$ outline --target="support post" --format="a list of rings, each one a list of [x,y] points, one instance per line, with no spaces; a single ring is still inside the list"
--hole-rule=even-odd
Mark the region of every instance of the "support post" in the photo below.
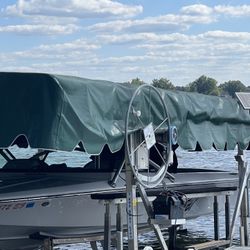
[[[134,182],[133,172],[128,164],[126,164],[126,190],[127,204],[126,202],[127,210],[127,215],[128,235],[128,249],[131,250],[136,250],[138,249],[138,245],[137,224],[137,211],[136,206],[137,208],[136,191],[136,186]]]
[[[177,226],[175,225],[173,225],[169,227],[169,249],[176,249],[176,242],[177,230]]]
[[[242,232],[243,232],[244,236],[241,235],[241,239],[245,239],[241,241],[245,241],[248,245],[248,231],[247,214],[242,214],[242,207],[249,206],[249,200],[245,198],[248,197],[245,195],[249,174],[249,168],[244,158],[244,152],[238,146],[238,153],[235,158],[238,163],[239,175],[239,186],[235,209],[234,212],[231,226],[230,231],[230,246],[232,245],[235,223],[236,219],[239,215],[240,209],[241,211],[241,215],[240,219],[241,223],[241,227],[245,227]]]
[[[219,240],[219,222],[218,207],[218,201],[217,196],[214,196],[213,211],[214,209],[214,238],[215,240]]]
[[[104,250],[110,250],[111,244],[111,224],[110,207],[110,202],[108,201],[105,202],[105,207],[104,230]]]
[[[241,228],[240,232],[241,240],[241,245],[244,246],[248,246],[248,219],[247,221],[248,213],[248,202],[249,204],[248,197],[248,184],[243,184],[244,180],[244,178],[247,178],[248,180],[248,176],[244,176],[249,174],[246,172],[247,164],[245,160],[243,149],[242,151],[238,146],[238,156],[240,156],[241,157],[239,161],[238,162],[238,166],[239,176],[240,186],[242,186],[243,190],[243,195],[240,210],[240,220]]]
[[[96,241],[91,241],[90,244],[92,250],[98,250],[97,243]]]
[[[119,204],[121,203],[117,204],[117,212],[116,219],[117,241],[116,240],[117,244],[117,250],[123,250],[123,230],[122,217],[121,208],[121,204]]]
[[[226,240],[229,240],[230,230],[230,206],[229,195],[226,195],[225,198],[225,234],[226,234],[225,236]]]
[[[138,244],[137,223],[137,204],[136,189],[136,185],[135,180],[132,169],[130,165],[131,164],[135,165],[135,154],[134,150],[135,146],[136,135],[135,134],[131,134],[130,136],[129,134],[129,146],[131,150],[131,152],[133,152],[130,156],[127,154],[125,156],[126,181],[126,204],[127,220],[128,234],[127,232],[128,240],[128,250],[138,250]],[[131,156],[131,159],[127,158]]]
[[[53,250],[53,243],[51,239],[52,238],[46,238],[44,241],[44,250]]]

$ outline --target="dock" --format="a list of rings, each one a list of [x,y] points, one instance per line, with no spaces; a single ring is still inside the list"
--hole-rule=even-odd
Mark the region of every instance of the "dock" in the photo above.
[[[213,241],[202,243],[197,244],[188,246],[184,249],[189,250],[202,250],[219,249],[217,248],[227,246],[231,243],[230,242],[229,240],[213,240]]]
[[[249,246],[234,246],[230,247],[225,249],[226,250],[249,250],[250,248]]]
[[[228,240],[214,240],[212,241],[206,242],[198,244],[188,246],[184,249],[189,250],[205,250],[216,249],[220,247],[227,246],[229,245],[230,241]]]

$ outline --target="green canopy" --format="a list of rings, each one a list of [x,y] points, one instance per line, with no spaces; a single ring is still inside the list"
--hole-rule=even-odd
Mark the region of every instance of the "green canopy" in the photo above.
[[[124,142],[124,134],[125,118],[129,103],[134,92],[135,88],[128,84],[123,84],[100,80],[92,80],[76,77],[36,73],[12,73],[2,72],[0,76],[0,148],[7,148],[21,135],[26,137],[31,147],[36,148],[71,151],[81,142],[88,154],[99,154],[106,143],[112,152],[119,150]],[[195,149],[197,142],[202,149],[210,149],[213,145],[218,149],[234,149],[237,142],[243,150],[248,146],[250,139],[250,117],[248,111],[243,110],[235,100],[228,98],[222,98],[192,93],[159,90],[167,107],[172,125],[176,126],[178,130],[178,144],[185,149]],[[155,110],[159,107],[159,102],[154,99]]]
[[[248,147],[250,140],[250,116],[249,111],[243,109],[241,105],[236,100],[229,97],[222,97],[210,96],[196,93],[192,93],[172,91],[163,91],[164,100],[167,104],[171,119],[171,123],[175,125],[178,129],[178,143],[183,149],[194,150],[198,143],[202,150],[207,150],[214,146],[217,150],[233,150],[238,142],[241,149],[245,149]]]

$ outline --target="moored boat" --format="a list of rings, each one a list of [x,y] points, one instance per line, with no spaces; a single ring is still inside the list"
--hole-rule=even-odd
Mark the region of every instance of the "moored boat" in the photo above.
[[[202,190],[214,192],[235,191],[238,184],[237,174],[217,171],[181,171],[164,155],[171,155],[173,141],[164,135],[171,130],[170,122],[176,126],[178,133],[177,145],[188,150],[208,149],[213,146],[217,149],[234,149],[237,143],[242,149],[247,148],[250,138],[250,120],[248,115],[234,100],[187,93],[163,91],[156,92],[150,88],[141,90],[139,98],[135,98],[136,89],[130,85],[65,76],[35,73],[6,73],[0,73],[0,109],[1,113],[0,152],[4,160],[0,173],[0,249],[13,249],[40,244],[39,238],[42,234],[57,237],[70,237],[103,231],[103,207],[101,195],[125,197],[126,191],[125,173],[122,168],[128,147],[129,135],[151,124],[156,137],[151,150],[144,142],[134,148],[142,153],[145,157],[136,160],[143,168],[133,170],[136,177],[145,185],[148,196],[155,197],[165,189],[184,194],[187,198],[185,217],[192,218],[211,211],[206,197],[192,198],[192,194]],[[91,154],[91,161],[72,168],[61,162],[52,164],[47,162],[47,157],[57,151],[78,152]],[[28,147],[39,150],[29,157],[19,158],[12,146],[19,148]],[[139,227],[147,224],[148,216],[141,203],[140,208]],[[129,120],[128,110],[139,119]],[[157,185],[152,186],[150,182],[156,179]],[[117,209],[112,205],[112,213]],[[134,100],[134,108],[130,103]],[[158,177],[164,184],[158,182]],[[167,113],[164,105],[168,107]],[[126,217],[125,207],[123,213]]]

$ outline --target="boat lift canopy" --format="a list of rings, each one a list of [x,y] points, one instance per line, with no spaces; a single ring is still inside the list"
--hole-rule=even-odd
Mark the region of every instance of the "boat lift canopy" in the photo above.
[[[71,151],[80,143],[88,154],[98,155],[106,144],[112,152],[116,152],[123,146],[125,137],[124,132],[126,114],[130,100],[136,88],[130,85],[100,80],[93,80],[69,76],[56,75],[39,73],[23,73],[1,72],[0,77],[0,148],[6,148],[15,143],[20,136],[25,137],[32,148],[38,148],[56,150]],[[194,150],[198,144],[203,151],[214,146],[217,150],[234,149],[237,143],[241,149],[245,149],[249,146],[250,138],[250,116],[248,111],[244,110],[236,100],[230,98],[210,96],[194,93],[189,93],[177,91],[167,91],[159,89],[161,95],[166,104],[171,123],[178,128],[178,145],[184,149]],[[154,109],[159,110],[158,115],[161,120],[160,103],[156,100],[152,100]],[[141,99],[141,107],[147,109],[143,106],[144,98],[149,98],[146,93]]]

